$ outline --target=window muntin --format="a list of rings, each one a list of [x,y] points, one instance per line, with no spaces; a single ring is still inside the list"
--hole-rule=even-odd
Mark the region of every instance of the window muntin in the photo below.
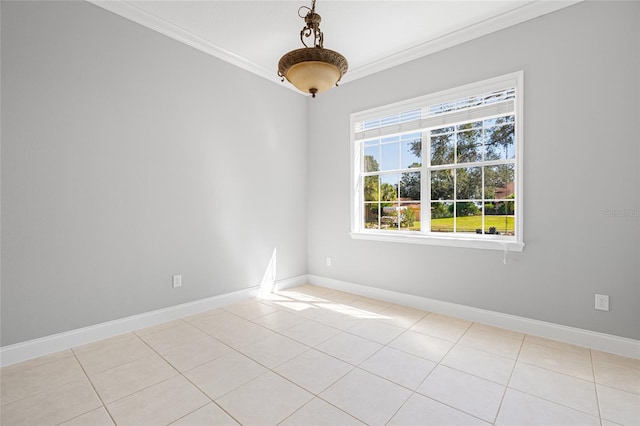
[[[500,242],[522,250],[521,187],[521,128],[521,72],[511,75],[450,91],[358,114],[352,115],[354,154],[354,186],[352,234],[393,235],[396,242],[397,236],[410,235],[415,243],[415,237],[465,239]],[[503,247],[495,244],[491,248]]]

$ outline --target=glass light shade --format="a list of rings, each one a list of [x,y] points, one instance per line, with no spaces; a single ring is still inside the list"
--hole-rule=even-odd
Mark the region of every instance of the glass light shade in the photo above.
[[[315,97],[316,93],[322,92],[336,85],[347,71],[348,67],[347,60],[339,53],[331,50],[318,47],[311,48],[303,48],[291,51],[284,55],[280,60],[278,66],[278,75],[292,83],[297,88],[305,93],[310,93]]]
[[[296,88],[305,93],[321,93],[336,85],[342,75],[340,69],[335,65],[326,62],[316,61],[305,61],[293,65],[287,70],[286,75],[287,80],[291,82]]]

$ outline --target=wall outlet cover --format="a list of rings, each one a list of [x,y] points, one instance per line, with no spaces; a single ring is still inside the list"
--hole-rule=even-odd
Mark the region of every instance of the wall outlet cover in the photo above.
[[[609,296],[607,295],[595,294],[595,309],[598,310],[609,311]]]
[[[173,275],[172,280],[173,288],[177,288],[182,286],[182,276],[180,275]]]

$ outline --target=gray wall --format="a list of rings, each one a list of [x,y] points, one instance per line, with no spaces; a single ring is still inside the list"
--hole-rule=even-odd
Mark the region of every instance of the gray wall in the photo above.
[[[605,210],[638,212],[640,195],[640,67],[640,3],[583,3],[340,87],[312,101],[85,2],[2,2],[2,19],[2,224],[1,346],[258,285],[273,250],[277,248],[278,280],[307,273],[633,338],[640,338],[639,216],[606,216]],[[525,70],[525,252],[511,255],[504,266],[501,252],[351,240],[349,236],[349,113],[514,71]],[[594,311],[593,293],[610,294],[611,312]],[[171,289],[172,274],[183,274],[183,288]],[[324,266],[324,257],[333,257],[333,267]]]
[[[639,172],[640,168],[640,3],[585,2],[345,85],[312,101],[309,128],[308,273],[390,290],[636,339],[640,338]],[[509,255],[508,263],[503,266],[503,253],[496,251],[351,240],[348,234],[350,229],[350,206],[349,113],[512,72],[524,69],[524,235],[526,246],[523,253]],[[610,312],[594,311],[594,293],[610,295]],[[605,215],[608,209],[630,214],[622,217]],[[331,255],[334,266],[325,267],[324,258]]]
[[[2,2],[2,289],[1,346],[258,285],[273,251],[277,247],[277,280],[306,274],[306,99],[296,93],[264,80],[86,2]],[[183,288],[171,288],[171,275],[183,274]]]

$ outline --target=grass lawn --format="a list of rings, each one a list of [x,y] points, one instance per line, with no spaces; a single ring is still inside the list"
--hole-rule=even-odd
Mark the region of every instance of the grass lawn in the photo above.
[[[514,216],[493,216],[487,215],[485,218],[485,231],[488,231],[490,227],[495,227],[498,233],[514,233]],[[468,232],[475,233],[477,228],[478,229],[482,228],[482,216],[466,216],[457,218],[457,232]],[[454,218],[431,219],[431,231],[438,232],[453,232]]]

